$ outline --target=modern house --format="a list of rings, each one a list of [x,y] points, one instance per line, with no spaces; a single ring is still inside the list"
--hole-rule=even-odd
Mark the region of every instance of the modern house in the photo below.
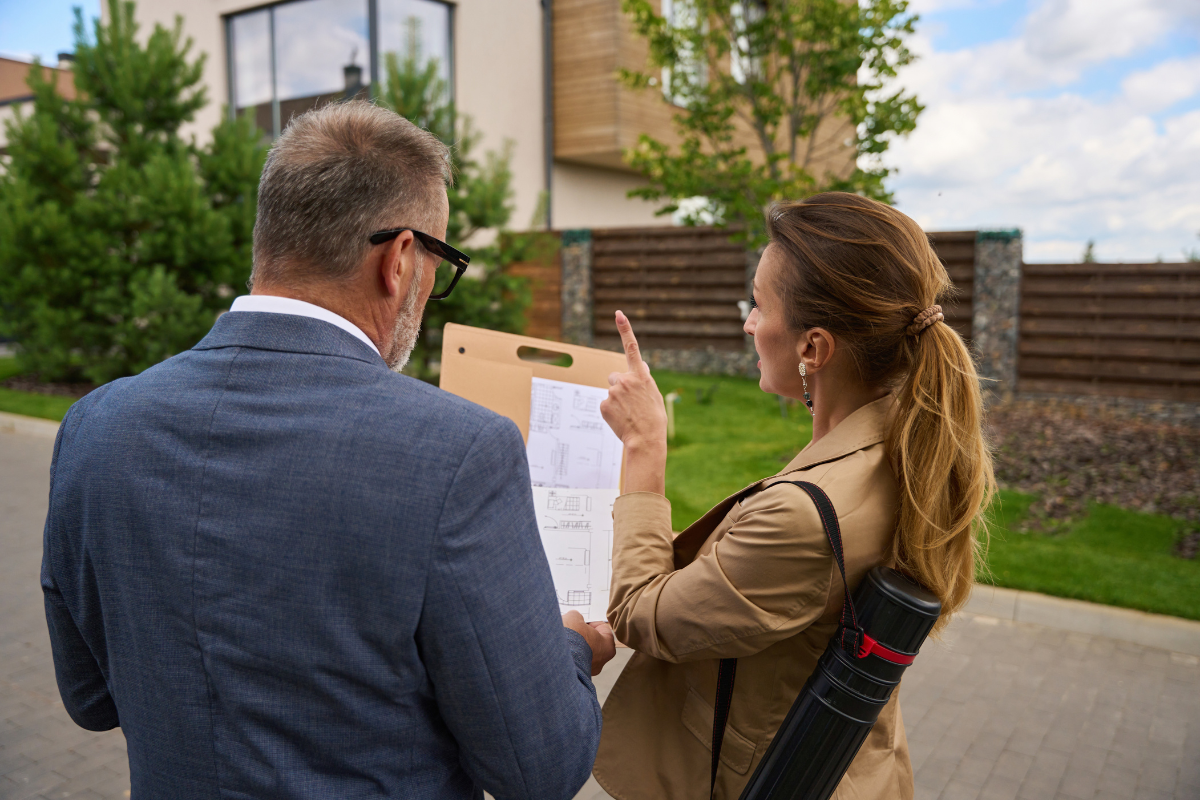
[[[642,130],[669,135],[669,108],[654,96],[641,104],[662,106],[652,120],[627,114],[631,96],[617,85],[618,58],[636,56],[636,48],[621,16],[619,0],[378,0],[288,0],[268,5],[257,0],[138,0],[137,15],[144,36],[158,23],[170,28],[181,15],[184,32],[207,57],[204,79],[212,102],[199,114],[192,132],[203,138],[229,109],[252,112],[261,129],[276,135],[292,116],[322,102],[362,92],[383,79],[386,53],[406,56],[415,42],[422,59],[436,58],[461,114],[469,115],[482,135],[479,151],[498,149],[511,139],[516,209],[511,225],[515,228],[529,227],[545,192],[552,227],[656,225],[668,223],[646,202],[627,199],[626,192],[641,183],[620,161],[621,148],[632,144]]]
[[[634,92],[618,83],[618,68],[645,69],[647,48],[631,29],[616,0],[288,0],[267,5],[258,0],[139,0],[137,10],[144,36],[156,22],[169,27],[181,15],[185,33],[208,58],[204,74],[212,104],[202,111],[192,132],[202,137],[217,123],[224,106],[252,111],[261,129],[277,134],[294,114],[323,101],[365,91],[383,79],[386,53],[407,54],[415,43],[422,59],[436,58],[461,113],[469,115],[483,135],[480,150],[499,149],[505,140],[512,140],[516,211],[511,224],[516,229],[530,225],[545,192],[547,211],[536,223],[558,228],[669,225],[648,202],[626,198],[642,181],[622,162],[622,154],[643,132],[670,141],[672,107],[655,91]]]
[[[33,65],[27,62],[10,58],[0,57],[0,156],[7,152],[7,134],[4,124],[20,110],[32,103],[33,96],[27,82],[28,76]],[[55,79],[58,90],[67,97],[74,97],[75,93],[73,76],[70,70],[71,54],[60,53],[57,67],[43,66],[43,76]]]

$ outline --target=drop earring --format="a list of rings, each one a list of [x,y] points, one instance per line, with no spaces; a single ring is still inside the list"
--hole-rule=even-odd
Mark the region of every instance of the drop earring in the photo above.
[[[803,388],[803,396],[804,402],[810,412],[810,415],[815,415],[811,398],[808,388],[806,378],[806,366],[803,362],[799,364],[799,372],[802,380]]]

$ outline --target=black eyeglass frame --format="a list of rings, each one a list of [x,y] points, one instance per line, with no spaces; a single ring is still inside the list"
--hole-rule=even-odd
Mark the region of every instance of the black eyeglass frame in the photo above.
[[[446,298],[453,290],[459,280],[465,272],[470,262],[470,257],[444,242],[418,230],[406,227],[402,227],[375,232],[370,235],[369,240],[372,245],[378,245],[394,239],[405,231],[411,232],[424,248],[434,255],[443,259],[455,267],[456,273],[445,291],[438,294],[431,294],[429,300],[438,300]]]

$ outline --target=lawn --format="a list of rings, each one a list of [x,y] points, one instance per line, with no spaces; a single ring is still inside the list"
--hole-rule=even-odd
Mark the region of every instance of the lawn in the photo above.
[[[61,421],[70,407],[76,401],[73,397],[41,394],[14,390],[0,387],[0,412],[6,412],[56,421]],[[0,381],[19,374],[20,370],[14,357],[0,357]]]
[[[1184,560],[1170,554],[1182,524],[1169,517],[1135,512],[1108,505],[1090,504],[1087,515],[1061,535],[1014,532],[1034,497],[1003,490],[993,511],[994,523],[988,557],[990,576],[980,576],[1002,586],[1200,620],[1200,560]],[[660,372],[654,373],[663,394],[676,390],[682,398],[676,405],[677,436],[668,453],[667,494],[672,503],[673,527],[681,531],[719,500],[758,479],[776,473],[811,439],[811,425],[806,409],[794,405],[783,419],[777,398],[760,392],[754,380]],[[709,391],[716,386],[709,402],[699,402],[696,393]]]

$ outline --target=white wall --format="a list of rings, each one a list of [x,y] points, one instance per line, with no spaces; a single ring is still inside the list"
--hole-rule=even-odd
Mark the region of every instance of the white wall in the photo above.
[[[545,183],[542,15],[540,0],[458,0],[454,14],[455,88],[459,111],[470,116],[483,135],[479,152],[499,148],[506,138],[514,142],[513,172],[516,207],[510,226],[516,230],[528,227]],[[171,27],[177,14],[183,17],[185,34],[194,40],[193,54],[207,53],[204,76],[210,102],[182,132],[203,142],[220,119],[229,98],[223,15],[263,5],[261,0],[139,0],[137,10],[142,36],[148,36],[156,22]],[[626,199],[625,191],[637,184],[637,177],[616,171],[557,163],[554,168],[552,211],[554,228],[670,224],[667,220],[654,217],[647,203]]]
[[[654,211],[660,205],[625,197],[628,190],[644,185],[644,181],[634,174],[607,169],[559,162],[555,162],[553,175],[552,216],[553,225],[555,229],[660,226],[672,224],[670,216],[654,217]]]

